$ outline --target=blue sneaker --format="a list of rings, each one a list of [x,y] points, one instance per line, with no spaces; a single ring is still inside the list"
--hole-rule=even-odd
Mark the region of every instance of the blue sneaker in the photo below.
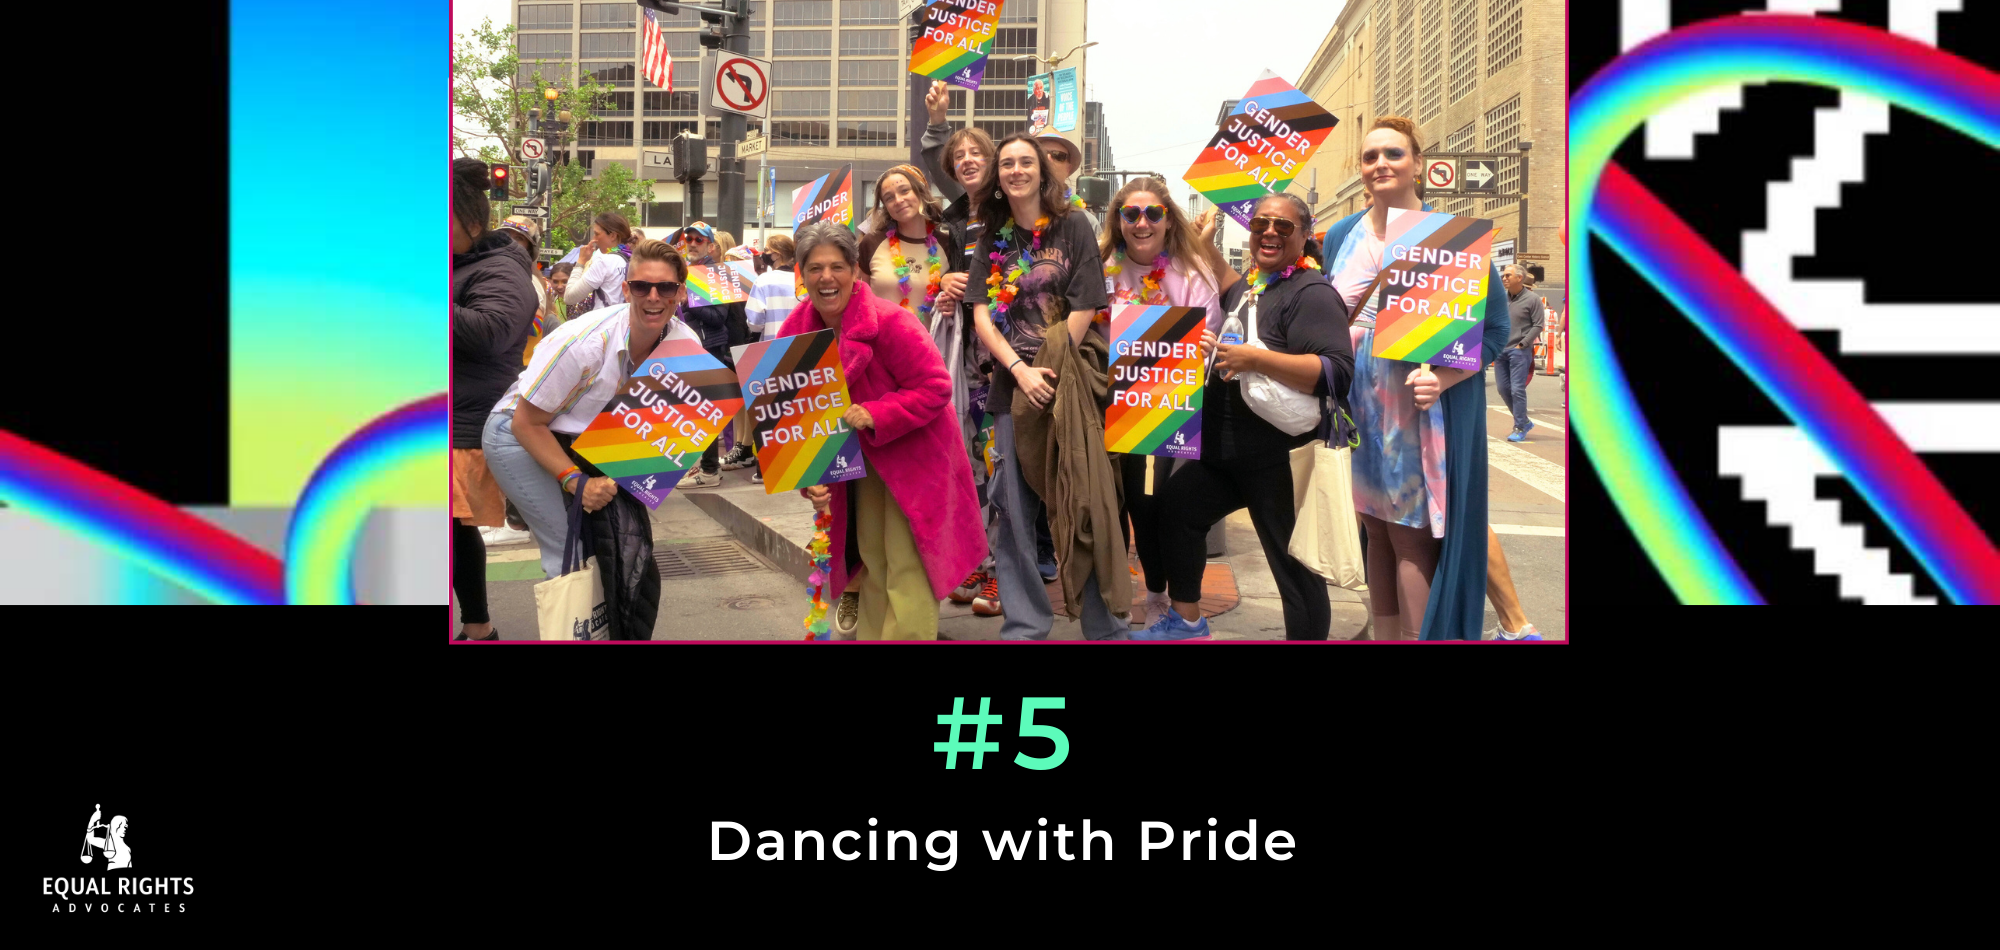
[[[1052,583],[1056,580],[1058,573],[1058,567],[1052,554],[1045,559],[1038,559],[1038,573],[1045,584]]]
[[[1174,611],[1169,610],[1164,617],[1146,629],[1131,634],[1131,639],[1137,641],[1174,642],[1206,641],[1213,640],[1206,616],[1191,624]]]
[[[1506,437],[1506,441],[1518,443],[1524,441],[1526,436],[1526,430],[1517,428],[1512,431],[1509,436]]]
[[[1530,418],[1526,427],[1522,431],[1524,435],[1535,427],[1536,423]]]

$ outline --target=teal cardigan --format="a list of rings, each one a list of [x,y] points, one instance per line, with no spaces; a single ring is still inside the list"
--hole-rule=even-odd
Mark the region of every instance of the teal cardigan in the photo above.
[[[1486,434],[1486,409],[1483,379],[1469,378],[1445,390],[1441,396],[1446,437],[1447,526],[1421,632],[1423,640],[1479,639],[1482,633],[1487,559],[1488,493]],[[1509,317],[1505,292],[1497,268],[1489,266],[1491,271],[1481,355],[1484,364],[1490,365],[1504,347],[1509,336]],[[1328,229],[1322,251],[1329,271],[1333,258],[1365,210],[1338,221]],[[1435,210],[1425,203],[1423,211]]]

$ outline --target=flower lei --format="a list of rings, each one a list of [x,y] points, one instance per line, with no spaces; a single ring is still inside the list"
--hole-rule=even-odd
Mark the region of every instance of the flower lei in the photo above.
[[[987,280],[989,304],[996,324],[1003,329],[1007,326],[1006,314],[1018,291],[1020,281],[1025,273],[1028,256],[1040,250],[1043,231],[1049,222],[1049,218],[1045,216],[1038,219],[1033,230],[1030,249],[1021,253],[1008,270],[1003,281],[999,267],[1005,263],[1014,238],[1015,223],[1011,216],[997,233],[994,242],[994,250],[988,254],[992,263]]]
[[[1261,268],[1253,267],[1249,276],[1247,292],[1253,296],[1259,296],[1271,282],[1267,272]],[[1288,278],[1299,268],[1316,269],[1321,265],[1309,256],[1301,256],[1298,260],[1284,269],[1276,278],[1280,282]]]
[[[1086,206],[1082,198],[1078,195],[1071,193],[1069,201],[1070,205],[1073,209],[1080,210],[1085,210]]]
[[[823,592],[829,576],[830,542],[828,531],[832,524],[830,509],[817,514],[814,521],[815,532],[809,546],[809,552],[815,567],[807,580],[810,603],[809,612],[804,621],[808,641],[830,639],[828,622],[826,616],[828,608],[823,599]]]
[[[1121,288],[1114,292],[1115,302],[1154,304],[1168,304],[1168,299],[1160,285],[1167,265],[1167,255],[1163,252],[1155,259],[1153,270],[1142,278],[1143,291],[1137,291]],[[1105,268],[1106,273],[1115,277],[1122,273],[1125,256],[1124,250],[1115,251],[1112,263]]]
[[[930,312],[941,285],[941,263],[938,244],[935,238],[935,224],[927,221],[925,239],[928,255],[927,271],[928,279],[924,302],[912,312],[921,318],[926,317]],[[902,299],[899,305],[906,310],[910,309],[910,293],[909,266],[901,250],[901,233],[892,230],[889,236],[892,261],[901,291]]]

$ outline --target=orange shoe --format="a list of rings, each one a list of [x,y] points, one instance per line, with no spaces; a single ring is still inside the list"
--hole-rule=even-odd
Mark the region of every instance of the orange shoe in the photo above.
[[[982,616],[1003,616],[1003,611],[998,600],[997,581],[994,577],[988,576],[978,596],[972,602],[972,610],[975,615]]]

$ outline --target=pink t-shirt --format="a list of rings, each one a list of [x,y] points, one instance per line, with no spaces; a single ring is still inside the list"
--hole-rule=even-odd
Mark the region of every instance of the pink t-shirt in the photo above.
[[[1211,331],[1218,331],[1223,321],[1217,292],[1209,280],[1191,268],[1184,274],[1181,266],[1170,259],[1159,284],[1171,306],[1206,308],[1208,325]],[[1128,259],[1122,262],[1121,272],[1115,276],[1107,274],[1107,293],[1113,305],[1142,303],[1145,292],[1143,280],[1159,262],[1142,265]]]

